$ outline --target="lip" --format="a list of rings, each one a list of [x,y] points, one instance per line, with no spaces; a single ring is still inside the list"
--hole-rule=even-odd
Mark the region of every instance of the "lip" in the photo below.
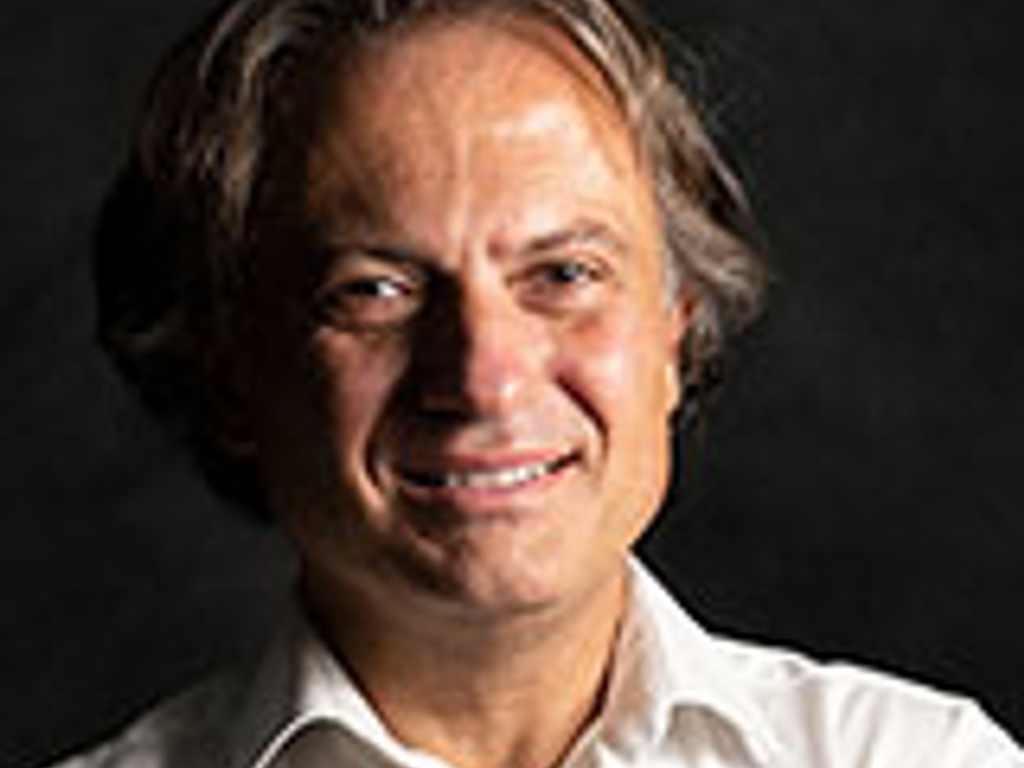
[[[416,461],[401,465],[396,469],[395,476],[398,486],[403,493],[419,502],[441,504],[471,512],[478,508],[482,510],[494,503],[507,504],[515,499],[544,491],[561,480],[581,460],[577,451],[557,452],[540,453],[499,456],[494,455],[450,457],[434,460]]]

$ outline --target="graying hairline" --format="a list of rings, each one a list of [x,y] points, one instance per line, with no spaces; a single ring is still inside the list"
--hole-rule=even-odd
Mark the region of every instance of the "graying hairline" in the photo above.
[[[561,5],[543,0],[494,0],[475,6],[462,0],[441,0],[404,6],[398,12],[385,0],[375,0],[371,11],[380,27],[365,31],[365,38],[353,40],[358,45],[369,43],[382,33],[399,32],[404,27],[449,13],[455,16],[504,14],[544,25],[565,38],[591,65],[608,87],[610,96],[625,122],[650,185],[651,193],[661,218],[662,249],[666,272],[666,301],[674,302],[683,282],[680,255],[674,252],[670,232],[671,206],[667,199],[671,195],[649,152],[650,137],[642,121],[650,107],[645,102],[652,78],[637,70],[640,51],[633,51],[634,61],[629,61],[629,52],[615,49],[614,42],[633,43],[629,30],[599,29],[601,22],[617,24],[617,18],[595,19],[591,14],[582,18],[569,14]],[[249,229],[247,222],[269,154],[266,147],[254,148],[237,143],[232,146],[226,142],[222,148],[234,158],[221,169],[222,202],[218,207],[234,203],[235,213],[227,217],[237,225],[236,237]],[[253,42],[250,32],[248,44],[263,49],[258,61],[248,61],[248,73],[270,61],[274,55],[291,46],[301,31],[295,22],[285,31],[267,25],[265,16],[262,26],[276,37],[275,44],[267,45],[265,39]],[[215,55],[213,48],[224,43],[225,27],[237,23],[237,18],[224,21],[202,57],[207,66]],[[270,72],[244,77],[240,85],[247,88],[266,84]],[[283,10],[278,8],[279,18],[287,19],[289,13],[314,7],[310,2],[298,2]],[[226,190],[224,183],[245,176],[242,189]],[[241,161],[245,166],[241,173],[232,173],[231,166]],[[266,142],[267,121],[264,117],[260,140]],[[331,40],[325,47],[337,49],[340,42]],[[249,160],[240,156],[246,148]]]

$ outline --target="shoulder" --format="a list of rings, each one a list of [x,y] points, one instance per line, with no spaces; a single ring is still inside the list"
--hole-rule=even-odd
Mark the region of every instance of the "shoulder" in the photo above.
[[[192,768],[204,768],[224,765],[224,753],[227,748],[223,735],[235,702],[235,681],[224,674],[206,680],[183,692],[164,701],[132,722],[112,739],[87,751],[54,764],[49,768],[178,768],[183,765]]]
[[[845,663],[824,663],[799,652],[711,635],[637,562],[633,569],[632,628],[641,652],[637,658],[654,659],[653,671],[660,682],[652,687],[670,691],[676,702],[691,702],[691,710],[713,713],[763,748],[756,751],[773,756],[770,765],[828,768],[1024,768],[1024,752],[973,701],[892,675]]]
[[[715,640],[721,652],[767,716],[780,740],[818,765],[839,766],[900,766],[904,768],[1024,768],[1024,754],[974,701],[891,675],[850,664],[818,662],[800,653],[727,640]]]
[[[297,724],[319,715],[324,708],[333,679],[326,670],[334,670],[327,650],[321,646],[296,606],[291,606],[274,625],[272,634],[244,651],[229,666],[182,693],[168,699],[134,721],[115,738],[91,750],[53,765],[49,768],[220,768],[258,764],[262,756]]]

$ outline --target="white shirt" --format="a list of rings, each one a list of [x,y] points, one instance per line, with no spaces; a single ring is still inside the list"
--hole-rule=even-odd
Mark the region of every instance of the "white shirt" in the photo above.
[[[970,701],[851,666],[819,664],[793,653],[715,638],[698,627],[641,565],[631,567],[631,599],[616,648],[606,704],[601,715],[566,758],[562,768],[740,768],[1024,768],[1024,753]],[[131,727],[119,739],[54,768],[447,768],[440,760],[399,743],[297,611],[259,664],[215,679],[158,708]]]

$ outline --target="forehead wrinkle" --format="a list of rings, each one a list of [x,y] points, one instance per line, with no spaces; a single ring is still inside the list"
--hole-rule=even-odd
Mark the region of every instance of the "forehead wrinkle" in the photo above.
[[[395,190],[407,188],[413,182],[418,171],[410,166],[401,152],[393,151],[389,145],[393,143],[385,131],[377,132],[369,142],[361,130],[353,130],[341,122],[336,122],[310,152],[308,163],[307,207],[314,227],[322,237],[329,241],[351,236],[364,236],[401,230],[405,222],[398,214],[402,207],[395,199]]]
[[[593,172],[609,172],[620,182],[640,171],[627,123],[595,69],[561,34],[536,24],[497,25],[463,21],[459,24],[407,31],[400,38],[377,44],[336,71],[320,125],[319,138],[310,153],[310,209],[333,229],[385,230],[397,237],[408,237],[417,226],[406,220],[405,194],[446,202],[443,211],[432,210],[431,230],[448,242],[461,239],[473,218],[474,193],[479,198],[481,181],[509,171],[523,173],[527,184],[559,183],[561,170],[549,168],[542,155],[532,167],[488,167],[486,153],[492,144],[522,139],[525,152],[543,151],[544,133],[558,128],[572,132],[573,143],[594,145]],[[475,55],[469,67],[466,54],[451,42],[463,34],[492,38],[483,46],[469,44]],[[516,214],[498,229],[518,229],[523,216]],[[408,151],[410,135],[418,151]],[[537,218],[537,212],[529,212],[525,220]],[[611,151],[608,147],[625,147],[627,151]]]
[[[417,84],[416,74],[393,67],[373,66],[372,61],[339,77],[331,103],[324,110],[319,138],[310,150],[308,195],[311,213],[327,228],[336,232],[382,232],[400,236],[408,227],[408,208],[401,203],[404,195],[414,195],[428,185],[435,196],[441,196],[441,184],[451,187],[452,170],[461,164],[453,139],[462,138],[446,126],[445,109],[434,89]],[[410,151],[410,140],[416,151]]]

